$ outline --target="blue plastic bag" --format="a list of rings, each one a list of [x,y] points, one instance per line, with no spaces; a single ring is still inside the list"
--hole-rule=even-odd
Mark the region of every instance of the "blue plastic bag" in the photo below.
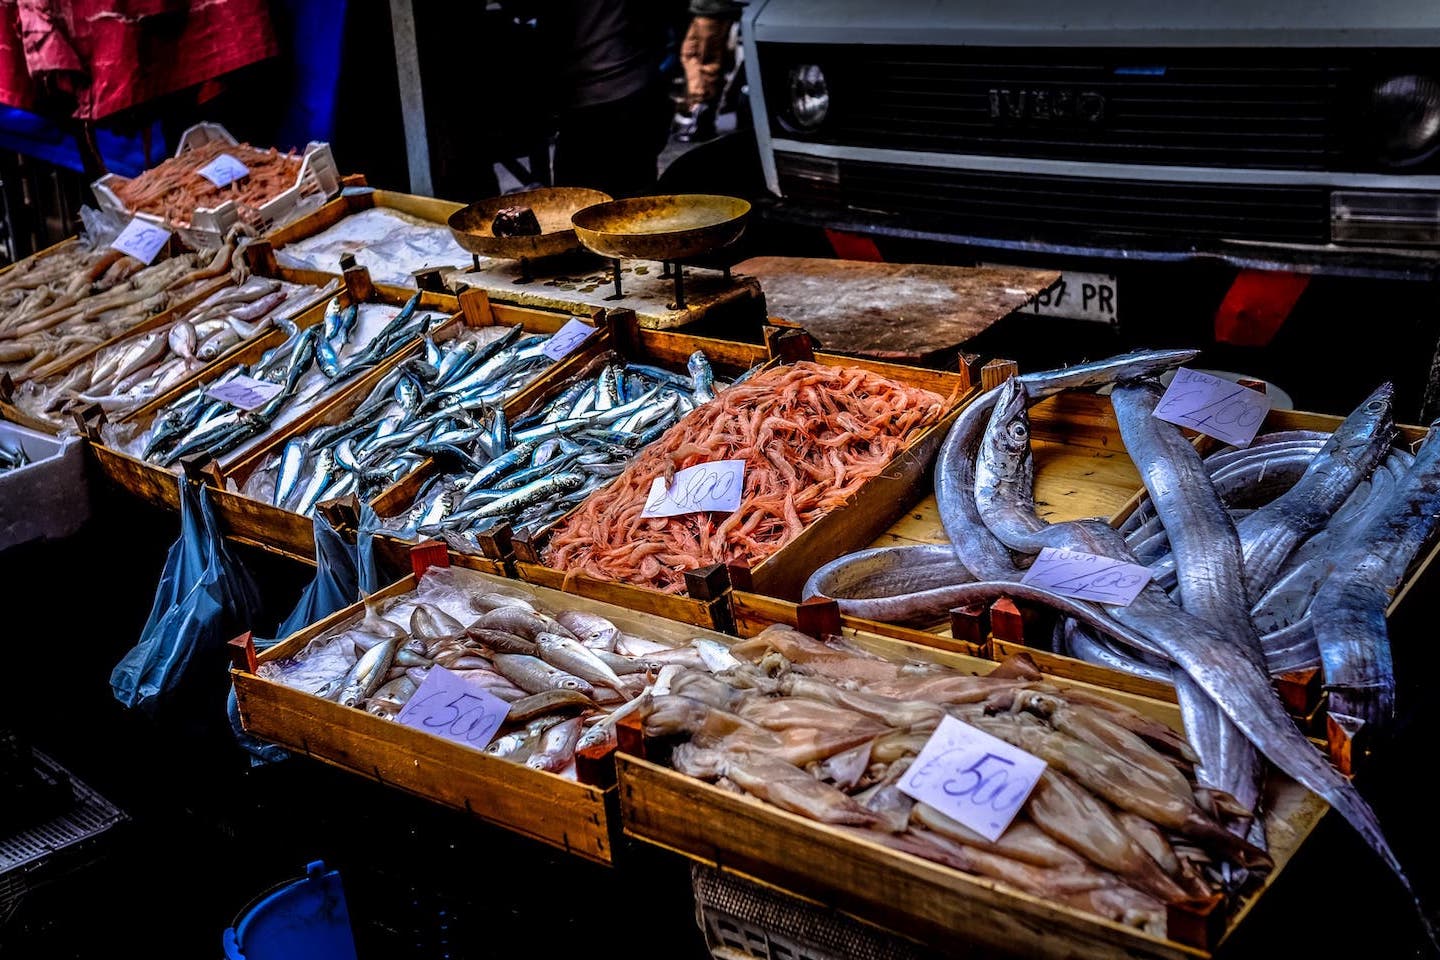
[[[207,489],[186,479],[180,483],[181,535],[169,552],[149,618],[137,643],[112,670],[111,683],[115,697],[125,706],[151,708],[183,686],[191,669],[208,670],[223,658],[224,644],[251,620],[260,607],[258,592],[249,573],[229,552],[216,522]]]

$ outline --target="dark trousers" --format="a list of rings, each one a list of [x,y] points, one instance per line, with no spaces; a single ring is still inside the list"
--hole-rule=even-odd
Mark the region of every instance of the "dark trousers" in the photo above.
[[[653,190],[657,179],[657,159],[667,140],[671,109],[662,88],[656,85],[617,101],[564,111],[559,117],[556,140],[554,182],[556,186],[590,187],[618,197],[643,195]]]

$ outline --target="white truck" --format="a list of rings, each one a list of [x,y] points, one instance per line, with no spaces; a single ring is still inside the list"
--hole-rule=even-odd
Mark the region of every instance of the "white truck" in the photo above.
[[[1263,377],[1268,364],[1305,362],[1307,351],[1340,350],[1356,381],[1337,392],[1334,368],[1299,389],[1302,402],[1326,388],[1325,409],[1364,395],[1388,361],[1414,411],[1435,412],[1436,282],[1440,265],[1440,5],[1430,0],[1199,0],[1185,4],[1138,0],[885,0],[752,0],[742,26],[750,102],[772,221],[818,227],[914,258],[1059,266],[1066,277],[1031,309],[1042,315],[1117,324],[1139,342],[1212,334],[1222,363],[1226,344],[1272,345],[1239,361]]]

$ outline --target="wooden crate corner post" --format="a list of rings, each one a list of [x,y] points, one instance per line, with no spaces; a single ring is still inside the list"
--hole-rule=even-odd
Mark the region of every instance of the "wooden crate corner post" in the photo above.
[[[445,568],[450,565],[447,544],[441,540],[431,540],[416,545],[409,550],[413,573],[418,582],[431,567]]]

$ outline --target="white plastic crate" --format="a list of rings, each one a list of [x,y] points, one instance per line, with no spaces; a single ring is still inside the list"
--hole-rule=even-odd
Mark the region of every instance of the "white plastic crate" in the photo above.
[[[938,956],[918,944],[896,937],[823,906],[784,895],[716,869],[697,864],[692,866],[692,883],[696,904],[697,922],[705,936],[707,946],[715,960],[938,960]]]
[[[30,462],[21,467],[0,472],[0,550],[40,538],[61,538],[76,533],[89,517],[90,501],[82,442],[75,436],[54,437],[8,422],[0,421],[0,443],[23,448]]]
[[[130,210],[112,189],[112,183],[122,178],[109,173],[91,185],[100,208],[126,216],[134,216],[163,226],[177,233],[188,245],[198,248],[217,248],[231,227],[243,220],[261,236],[321,206],[341,190],[340,176],[329,143],[310,142],[305,149],[295,185],[256,208],[247,208],[242,216],[241,206],[231,199],[213,208],[196,208],[191,214],[189,224],[169,223],[162,216]],[[217,140],[233,145],[239,143],[222,125],[204,122],[190,127],[181,136],[175,157]]]

